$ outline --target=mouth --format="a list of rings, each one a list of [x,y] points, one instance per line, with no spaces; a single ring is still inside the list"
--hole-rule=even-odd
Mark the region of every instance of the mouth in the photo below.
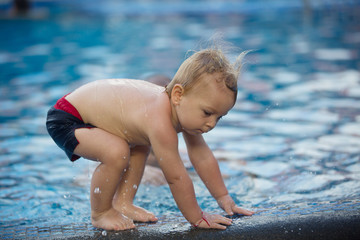
[[[202,134],[207,132],[208,131],[204,131],[200,129],[197,131],[200,132]]]

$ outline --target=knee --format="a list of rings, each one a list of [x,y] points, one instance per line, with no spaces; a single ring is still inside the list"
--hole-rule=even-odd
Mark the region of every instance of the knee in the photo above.
[[[127,167],[129,163],[130,156],[130,152],[128,148],[114,147],[112,148],[110,148],[104,155],[104,159],[103,163],[110,165],[113,167],[117,169],[122,169]]]

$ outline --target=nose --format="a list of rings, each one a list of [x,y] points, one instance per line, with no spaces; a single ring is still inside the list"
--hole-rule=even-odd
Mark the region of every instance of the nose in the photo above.
[[[207,132],[213,129],[216,125],[217,121],[215,120],[210,120],[212,121],[208,121],[206,124],[207,129],[208,128]]]

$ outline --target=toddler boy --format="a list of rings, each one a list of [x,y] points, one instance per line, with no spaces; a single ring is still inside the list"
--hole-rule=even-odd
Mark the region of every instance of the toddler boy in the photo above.
[[[240,64],[231,65],[220,49],[205,49],[194,54],[183,63],[172,80],[166,88],[145,81],[125,79],[111,79],[95,81],[82,86],[59,100],[48,112],[47,127],[49,133],[59,147],[63,149],[72,162],[81,157],[101,162],[92,175],[90,196],[91,200],[91,217],[93,226],[109,230],[122,230],[135,228],[133,221],[149,222],[158,220],[153,213],[134,205],[133,201],[145,167],[145,162],[151,147],[163,172],[178,207],[186,219],[194,226],[204,228],[226,229],[226,225],[231,225],[231,219],[219,215],[202,212],[196,200],[193,184],[180,158],[178,150],[178,133],[182,133],[186,143],[190,160],[202,180],[219,205],[229,215],[236,213],[252,216],[253,212],[238,207],[229,195],[222,178],[217,161],[201,135],[214,128],[217,123],[235,104],[237,93],[237,80]]]

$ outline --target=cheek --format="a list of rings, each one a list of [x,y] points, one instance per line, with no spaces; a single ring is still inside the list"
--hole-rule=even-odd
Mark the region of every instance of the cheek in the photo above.
[[[183,127],[188,129],[197,128],[202,124],[202,119],[197,112],[191,109],[181,109],[181,111],[179,111],[180,115],[179,116],[179,120],[181,124]]]
[[[184,127],[184,125],[188,125],[191,124],[192,120],[191,115],[192,117],[191,111],[190,113],[189,109],[181,106],[179,106],[177,110],[178,119],[181,125]]]

